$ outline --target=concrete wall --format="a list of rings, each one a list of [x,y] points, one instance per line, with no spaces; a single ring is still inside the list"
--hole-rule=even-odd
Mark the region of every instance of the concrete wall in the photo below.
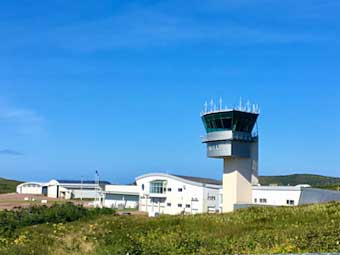
[[[121,209],[128,208],[138,208],[139,200],[139,191],[138,186],[134,185],[105,185],[105,191],[104,206],[110,208],[117,208]]]
[[[243,143],[242,146],[237,150],[244,150],[247,146],[250,153],[248,158],[238,157],[228,157],[224,158],[223,190],[223,212],[229,212],[234,211],[237,205],[248,204],[252,204],[252,183],[257,183],[258,161],[258,145],[257,141],[250,143]]]
[[[59,190],[58,185],[50,185],[49,187],[48,185],[47,192],[47,196],[53,198],[57,198],[59,197],[58,190],[58,188]]]
[[[322,189],[306,188],[301,188],[302,192],[301,191],[300,204],[320,203],[322,203],[332,201],[339,201],[340,199],[340,192],[338,191],[326,190]]]
[[[114,194],[106,193],[105,196],[104,203],[104,207],[113,208],[123,209],[130,208],[138,208],[139,199],[139,195],[116,194]]]

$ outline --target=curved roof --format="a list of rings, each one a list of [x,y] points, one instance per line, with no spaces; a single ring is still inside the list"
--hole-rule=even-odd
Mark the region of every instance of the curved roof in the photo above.
[[[25,182],[23,183],[22,183],[18,185],[17,186],[17,187],[26,185],[31,184],[43,186],[44,184],[45,183],[35,182]]]
[[[222,185],[222,181],[220,180],[213,179],[209,178],[197,177],[189,176],[177,175],[173,175],[178,177],[180,178],[195,182],[197,182],[207,184],[218,185]]]
[[[58,179],[55,181],[57,181],[61,184],[96,184],[96,182],[94,181],[86,180],[80,181],[82,180],[62,180]],[[99,184],[111,184],[110,182],[106,181],[99,181]]]
[[[209,178],[196,177],[188,176],[177,175],[161,173],[150,173],[148,174],[142,175],[136,178],[136,180],[139,180],[143,178],[155,176],[159,176],[167,178],[172,178],[192,185],[201,186],[212,185],[217,186],[221,186],[222,184],[222,182],[221,181]]]

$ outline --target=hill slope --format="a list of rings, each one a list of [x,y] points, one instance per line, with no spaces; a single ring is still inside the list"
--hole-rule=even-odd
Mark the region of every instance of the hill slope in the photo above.
[[[283,185],[289,185],[294,186],[300,184],[308,184],[312,186],[332,186],[336,184],[340,184],[340,178],[317,175],[307,174],[291,174],[293,175],[271,176],[261,176],[259,177],[259,181],[261,185],[268,185],[272,184]]]
[[[14,180],[4,179],[5,178],[0,178],[0,194],[7,193],[11,193],[16,192],[16,186],[22,182]]]

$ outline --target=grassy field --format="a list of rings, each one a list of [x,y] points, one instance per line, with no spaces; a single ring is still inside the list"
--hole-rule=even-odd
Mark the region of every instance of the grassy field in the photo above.
[[[92,254],[96,255],[113,254],[206,254],[259,254],[321,252],[340,252],[340,203],[327,203],[329,204],[311,205],[299,207],[272,208],[268,207],[244,209],[234,213],[219,215],[174,216],[162,216],[158,218],[148,218],[144,216],[119,216],[98,212],[88,215],[84,209],[67,208],[67,213],[60,209],[51,212],[42,210],[33,214],[32,218],[25,212],[23,217],[16,215],[7,215],[0,217],[1,228],[8,230],[0,232],[0,254],[12,255],[29,254]],[[49,216],[47,223],[44,217],[36,216],[41,214]]]
[[[16,186],[20,184],[22,182],[18,181],[12,180],[1,178],[0,179],[0,194],[16,192]]]

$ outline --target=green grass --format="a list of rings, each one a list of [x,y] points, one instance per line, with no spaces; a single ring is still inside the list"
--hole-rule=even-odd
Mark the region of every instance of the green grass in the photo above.
[[[326,189],[331,190],[340,191],[340,183],[337,184],[329,185],[313,186],[316,188]]]
[[[143,254],[147,255],[180,254],[256,254],[340,252],[340,203],[332,203],[294,207],[263,207],[244,209],[234,213],[219,215],[173,216],[162,216],[158,218],[148,218],[144,216],[120,216],[99,214],[95,217],[81,217],[71,222],[66,222],[59,218],[59,222],[38,224],[18,227],[8,235],[0,235],[0,254],[12,255],[31,254],[91,254],[95,255],[128,254]]]
[[[23,182],[12,180],[1,178],[0,179],[0,194],[9,193],[10,193],[16,192],[16,186]]]

